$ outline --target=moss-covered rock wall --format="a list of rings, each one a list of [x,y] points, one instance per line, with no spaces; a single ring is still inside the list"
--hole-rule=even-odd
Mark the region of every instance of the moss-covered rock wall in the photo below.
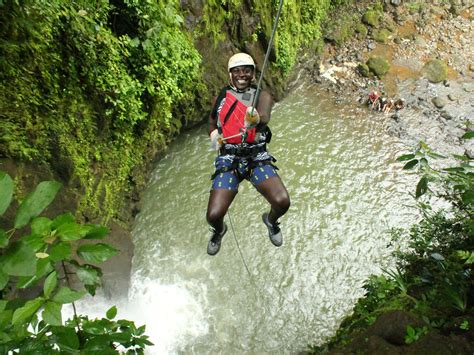
[[[28,0],[0,0],[0,148],[1,170],[10,167],[10,173],[20,179],[32,175],[31,166],[42,166],[77,194],[75,209],[86,219],[106,221],[120,216],[124,205],[126,210],[144,184],[151,161],[165,149],[170,140],[183,128],[202,121],[210,108],[212,98],[227,80],[226,65],[230,55],[239,51],[249,52],[261,68],[279,1],[211,0],[173,0],[151,1],[122,0],[100,1]],[[270,58],[271,64],[265,76],[265,86],[278,99],[283,96],[287,79],[295,63],[301,47],[311,48],[320,37],[320,26],[330,7],[342,1],[318,0],[286,0]]]

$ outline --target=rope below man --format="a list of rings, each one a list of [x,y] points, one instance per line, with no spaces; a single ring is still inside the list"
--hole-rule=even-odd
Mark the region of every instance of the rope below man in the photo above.
[[[228,67],[230,81],[229,85],[223,88],[216,100],[209,118],[210,137],[212,145],[219,153],[214,163],[216,169],[214,175],[208,205],[206,218],[211,228],[212,235],[208,243],[207,252],[210,256],[219,253],[222,240],[227,230],[224,218],[238,191],[238,186],[244,179],[249,180],[256,189],[271,205],[270,212],[262,214],[262,219],[268,230],[268,235],[271,242],[278,247],[282,245],[282,235],[279,225],[278,219],[286,213],[290,206],[290,199],[288,193],[273,164],[275,160],[267,151],[266,146],[271,138],[271,133],[268,127],[273,101],[269,93],[265,91],[260,92],[253,83],[255,79],[255,64],[251,56],[245,53],[234,54],[229,60]]]

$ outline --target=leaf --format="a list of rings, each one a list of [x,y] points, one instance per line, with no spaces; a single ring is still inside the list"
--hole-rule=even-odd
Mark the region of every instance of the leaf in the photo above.
[[[0,313],[0,329],[4,329],[8,327],[10,328],[11,326],[11,322],[13,314],[13,310],[9,309],[8,309],[1,312]]]
[[[465,139],[470,139],[474,138],[474,131],[469,131],[467,132],[460,138]]]
[[[53,271],[46,279],[44,283],[43,289],[44,291],[44,296],[48,299],[56,287],[57,285],[57,275],[56,271]]]
[[[138,37],[134,37],[136,38],[131,39],[129,43],[130,43],[130,46],[135,48],[139,46],[140,45],[140,41]]]
[[[84,285],[84,287],[90,295],[95,296],[97,287],[96,285]]]
[[[415,158],[415,154],[406,154],[404,155],[403,155],[397,158],[396,161],[402,162],[403,161],[411,160]]]
[[[464,204],[468,205],[474,203],[474,191],[472,190],[468,190],[461,194],[461,198]]]
[[[61,326],[62,324],[62,318],[61,311],[62,305],[58,303],[49,301],[46,304],[42,313],[42,317],[45,322],[51,325],[56,326]]]
[[[8,246],[9,240],[7,233],[2,229],[0,229],[0,248],[6,248],[4,247]]]
[[[413,168],[414,167],[418,164],[418,160],[416,159],[414,159],[408,162],[403,166],[403,170],[408,170]]]
[[[418,198],[424,194],[425,194],[428,188],[428,180],[426,176],[423,176],[418,183],[416,187],[416,191],[415,198]]]
[[[69,212],[57,216],[55,217],[51,226],[52,230],[54,230],[58,228],[60,226],[67,223],[74,223],[75,221],[74,216],[70,213]]]
[[[73,241],[81,239],[90,231],[91,227],[81,225],[74,222],[70,222],[61,225],[57,228],[56,232],[59,238],[63,241]]]
[[[39,250],[44,248],[45,244],[42,237],[38,235],[31,234],[22,238],[22,242],[28,245],[36,252]]]
[[[49,218],[45,217],[37,217],[32,220],[31,225],[31,233],[35,235],[37,235],[43,237],[48,235],[51,234],[51,226],[52,222]]]
[[[27,195],[18,208],[15,218],[14,226],[16,229],[24,227],[29,222],[31,218],[38,216],[54,199],[61,186],[60,182],[52,181],[43,181],[36,187],[34,191]]]
[[[109,229],[106,227],[98,225],[87,225],[92,228],[91,229],[86,235],[83,239],[94,239],[98,240],[102,239],[109,234]]]
[[[39,298],[37,298],[26,302],[25,305],[19,308],[14,311],[12,319],[12,323],[13,325],[17,325],[22,324],[35,314],[38,309],[40,308],[43,303],[43,299]]]
[[[53,267],[49,259],[41,259],[37,261],[36,273],[32,276],[27,276],[19,277],[16,287],[19,288],[26,288],[31,286],[38,282],[41,279],[47,274],[53,270]]]
[[[106,316],[109,320],[111,320],[115,318],[117,314],[117,310],[116,306],[112,306],[108,311],[107,309]]]
[[[34,250],[26,243],[16,242],[11,246],[3,257],[2,260],[3,271],[9,275],[14,276],[30,276],[35,274],[37,261]]]
[[[82,265],[77,268],[76,273],[77,276],[84,285],[99,285],[101,281],[101,279],[102,273],[100,269],[95,267],[91,265]]]
[[[9,279],[9,277],[6,273],[5,274],[1,268],[0,271],[0,290],[3,290],[8,283]]]
[[[71,303],[76,301],[83,297],[84,296],[86,292],[84,291],[74,291],[67,287],[62,287],[56,294],[53,298],[53,301],[63,304]]]
[[[9,175],[2,171],[0,171],[0,217],[4,213],[9,206],[11,202],[13,194],[13,190],[14,186],[13,181]]]
[[[87,262],[95,264],[101,263],[116,255],[118,251],[111,246],[107,244],[100,243],[98,244],[92,244],[82,245],[78,248],[77,252],[78,256]]]
[[[68,260],[70,257],[72,252],[72,248],[70,244],[68,243],[61,243],[63,242],[55,244],[51,247],[49,254],[50,254],[50,259],[55,262],[61,261],[64,260]]]
[[[57,337],[57,342],[61,350],[68,350],[72,353],[78,353],[74,351],[78,349],[80,344],[79,339],[74,328],[63,327],[53,328],[53,334]]]

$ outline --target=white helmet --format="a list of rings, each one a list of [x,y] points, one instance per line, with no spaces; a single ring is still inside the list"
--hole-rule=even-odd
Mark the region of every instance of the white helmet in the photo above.
[[[251,56],[245,53],[237,53],[230,58],[228,62],[228,71],[235,67],[242,66],[252,66],[255,70],[255,65],[254,61]]]

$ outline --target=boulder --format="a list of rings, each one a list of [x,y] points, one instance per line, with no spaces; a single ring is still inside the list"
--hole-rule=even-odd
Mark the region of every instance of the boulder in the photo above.
[[[366,63],[371,72],[375,74],[376,76],[380,78],[387,73],[390,68],[390,64],[389,63],[385,58],[378,56],[371,56]]]
[[[447,103],[446,99],[445,99],[441,97],[437,96],[432,99],[432,103],[438,108],[440,109],[444,107]]]
[[[407,312],[401,311],[391,311],[381,315],[367,331],[368,334],[378,336],[391,344],[401,346],[405,345],[405,337],[407,333],[407,328],[409,325],[414,328],[423,326],[425,324]]]
[[[362,18],[362,22],[373,27],[378,27],[379,23],[380,13],[374,10],[369,10],[365,12]]]
[[[363,63],[359,63],[357,67],[358,72],[364,77],[369,77],[370,75],[370,70],[367,64]]]
[[[355,32],[359,34],[361,38],[365,38],[367,35],[368,31],[366,26],[362,23],[357,23],[355,27]]]
[[[390,31],[384,28],[383,29],[377,30],[373,32],[372,36],[374,40],[380,43],[386,43],[390,35]]]
[[[447,79],[448,68],[445,62],[438,59],[434,59],[427,62],[424,66],[422,70],[422,74],[432,83],[438,83],[443,81]]]

